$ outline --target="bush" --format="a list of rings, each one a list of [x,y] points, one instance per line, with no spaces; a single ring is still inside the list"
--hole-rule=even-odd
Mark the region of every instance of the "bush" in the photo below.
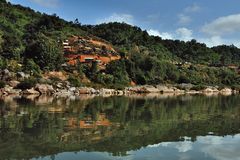
[[[31,59],[43,70],[59,70],[64,61],[63,52],[61,46],[53,39],[48,37],[43,34],[37,34],[36,36],[35,34],[35,38],[28,46],[27,44],[26,50],[24,54],[25,58]]]
[[[80,79],[72,76],[70,76],[68,80],[72,86],[77,87],[81,87],[82,85],[81,81],[79,80]]]
[[[24,67],[23,68],[25,72],[30,74],[34,76],[39,76],[41,72],[40,67],[31,59],[27,59],[24,64]]]
[[[37,81],[36,79],[30,79],[32,78],[28,79],[27,79],[19,83],[16,87],[16,89],[27,90],[25,89],[30,89],[34,87],[36,85]]]
[[[0,81],[0,88],[4,88],[6,85],[7,84],[3,81]]]
[[[206,89],[206,86],[202,85],[196,85],[192,87],[191,90],[195,90],[198,91]]]

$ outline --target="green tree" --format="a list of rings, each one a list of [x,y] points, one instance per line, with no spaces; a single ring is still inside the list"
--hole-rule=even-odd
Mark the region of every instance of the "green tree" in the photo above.
[[[31,74],[29,75],[33,75],[36,76],[41,74],[41,70],[39,66],[31,59],[27,59],[25,63],[24,64],[23,68],[25,72]]]
[[[109,63],[106,67],[106,73],[112,75],[113,75],[114,78],[113,83],[117,84],[128,85],[130,81],[128,75],[128,74],[126,70],[125,61],[123,60],[116,60],[118,61],[113,61]]]
[[[63,52],[61,46],[54,40],[42,34],[38,34],[35,36],[35,40],[34,38],[33,43],[28,46],[27,47],[25,53],[25,58],[29,58],[34,60],[35,63],[39,65],[41,69],[48,70],[59,70],[64,61]]]

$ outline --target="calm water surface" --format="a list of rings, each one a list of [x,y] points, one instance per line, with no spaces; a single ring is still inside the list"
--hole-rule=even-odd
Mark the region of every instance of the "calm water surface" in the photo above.
[[[240,96],[185,96],[171,96],[161,95],[159,96],[105,97],[91,97],[85,96],[78,98],[60,98],[58,99],[50,97],[6,97],[0,99],[0,159],[23,159],[46,160],[50,159],[63,160],[158,160],[193,160],[240,160]]]

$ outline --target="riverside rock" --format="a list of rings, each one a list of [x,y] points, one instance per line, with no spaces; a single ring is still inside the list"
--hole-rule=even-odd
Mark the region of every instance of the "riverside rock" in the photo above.
[[[220,91],[215,87],[208,87],[201,92],[205,93],[218,92]]]
[[[143,85],[142,90],[148,93],[156,93],[160,92],[159,89],[153,86],[149,85],[145,86],[144,87]]]
[[[15,87],[21,82],[14,80],[12,81],[11,81],[8,83],[10,87],[16,88]]]
[[[229,95],[233,93],[232,89],[228,88],[222,88],[224,89],[220,90],[220,93],[227,95]]]
[[[22,91],[18,89],[14,89],[13,87],[6,85],[8,86],[6,86],[2,89],[2,93],[5,95],[19,95],[21,92]]]
[[[117,91],[113,89],[109,89],[103,88],[99,90],[100,94],[115,94],[116,92]]]
[[[29,78],[31,76],[28,74],[23,73],[25,72],[17,72],[17,77],[19,78],[26,79],[24,78]]]
[[[58,90],[55,94],[54,92],[54,96],[61,97],[69,97],[73,95],[74,95],[74,93],[69,91],[70,90],[63,89],[65,90]]]
[[[162,85],[157,85],[156,87],[160,92],[165,93],[170,93],[175,92],[175,87],[170,87]]]
[[[12,78],[14,74],[15,73],[10,72],[8,69],[4,69],[1,73],[1,80],[8,80]]]
[[[22,91],[22,94],[30,95],[31,94],[36,95],[40,95],[40,92],[36,91],[34,88],[30,88],[32,89],[29,89]]]
[[[95,93],[95,89],[86,87],[80,87],[78,91],[80,95],[81,94],[94,94]]]
[[[55,92],[55,91],[52,85],[44,84],[37,84],[35,88],[35,90],[36,90],[42,94],[49,94],[47,95],[52,94]]]

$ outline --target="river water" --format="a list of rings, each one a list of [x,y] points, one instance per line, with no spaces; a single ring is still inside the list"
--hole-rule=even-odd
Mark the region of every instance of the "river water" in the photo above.
[[[86,96],[67,98],[39,97],[5,97],[0,99],[0,159],[23,159],[46,160],[50,159],[63,160],[160,160],[233,160],[240,160],[240,96],[236,95],[232,96],[204,96],[196,95],[192,96],[188,95],[175,96],[165,95],[152,95],[148,96],[138,95],[127,97],[94,97]]]

